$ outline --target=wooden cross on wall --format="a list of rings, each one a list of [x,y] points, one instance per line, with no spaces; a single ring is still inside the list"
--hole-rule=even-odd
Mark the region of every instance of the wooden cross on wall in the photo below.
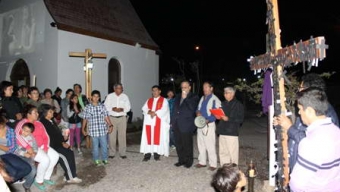
[[[318,61],[323,59],[327,56],[325,50],[329,47],[325,43],[324,37],[311,38],[311,39],[303,42],[301,41],[298,43],[281,49],[279,17],[277,0],[267,0],[267,20],[269,31],[268,35],[269,45],[269,49],[266,54],[260,55],[255,57],[251,57],[248,61],[250,62],[250,68],[256,72],[272,67],[273,69],[274,104],[275,115],[284,114],[287,112],[285,104],[285,94],[283,72],[283,68],[292,64],[295,64],[303,62],[308,62],[309,67],[318,65]],[[277,155],[278,171],[276,175],[278,182],[276,182],[278,192],[279,191],[288,191],[289,177],[288,141],[288,136],[280,127],[276,127],[276,135],[278,142],[278,151]]]
[[[85,52],[69,52],[69,56],[72,57],[84,57],[84,61],[85,65],[84,64],[85,78],[85,94],[87,98],[91,98],[90,97],[92,90],[92,73],[93,63],[88,62],[93,59],[91,58],[106,58],[107,56],[106,54],[102,53],[92,53],[92,50],[90,49],[85,49]]]

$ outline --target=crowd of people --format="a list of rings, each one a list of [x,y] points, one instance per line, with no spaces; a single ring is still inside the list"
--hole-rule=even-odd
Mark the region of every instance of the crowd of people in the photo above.
[[[34,185],[40,190],[44,191],[48,185],[53,185],[56,183],[51,178],[55,166],[59,163],[64,171],[64,181],[68,183],[81,183],[82,179],[78,178],[73,147],[77,149],[79,154],[81,154],[80,146],[81,130],[81,118],[77,122],[74,114],[79,115],[82,110],[80,105],[76,105],[78,102],[78,96],[81,91],[81,85],[75,84],[74,88],[67,91],[65,99],[61,99],[62,90],[58,87],[52,96],[52,89],[45,89],[41,95],[37,87],[31,87],[21,86],[17,89],[10,81],[2,81],[0,87],[0,112],[0,160],[2,164],[2,176],[8,184],[17,183],[22,183],[24,190],[27,192],[31,191],[31,186]],[[67,125],[66,129],[60,129],[61,122]],[[76,137],[76,144],[72,143]],[[87,99],[81,104],[87,103]],[[70,99],[75,95],[74,99]]]
[[[51,89],[47,88],[41,94],[37,87],[30,87],[22,86],[17,88],[10,82],[4,80],[1,84],[1,112],[0,143],[1,161],[5,164],[4,168],[12,180],[5,180],[10,183],[17,182],[23,182],[24,191],[30,191],[30,187],[34,184],[39,190],[45,190],[47,185],[52,185],[56,183],[50,179],[54,168],[59,162],[64,171],[64,180],[69,183],[79,183],[83,181],[77,177],[75,158],[75,153],[82,154],[81,145],[82,140],[86,140],[87,145],[92,146],[92,157],[96,166],[108,164],[108,158],[114,158],[118,154],[121,159],[126,159],[126,134],[128,114],[131,110],[131,104],[129,98],[123,91],[123,85],[119,83],[115,84],[111,93],[102,102],[100,91],[94,90],[91,94],[91,99],[82,94],[81,85],[76,84],[65,92],[66,97],[62,98],[62,91],[58,86],[53,95]],[[207,161],[206,152],[208,152],[209,170],[214,171],[217,167],[217,154],[215,145],[216,139],[216,128],[215,121],[219,119],[224,122],[219,124],[217,130],[231,138],[226,138],[225,142],[231,141],[237,143],[230,148],[220,147],[220,158],[223,158],[225,163],[238,163],[238,127],[243,120],[243,105],[234,98],[235,90],[231,86],[225,89],[226,102],[221,102],[213,93],[213,83],[205,82],[203,87],[204,95],[200,100],[198,96],[191,92],[190,82],[184,80],[181,84],[182,92],[175,97],[175,92],[171,90],[167,92],[167,98],[161,97],[161,89],[157,84],[151,88],[152,97],[147,100],[142,108],[144,119],[140,150],[144,155],[143,161],[149,161],[153,155],[154,160],[159,161],[161,156],[168,156],[170,149],[176,149],[178,156],[178,161],[174,166],[190,168],[193,164],[193,135],[198,132],[197,142],[199,147],[199,163],[194,166],[198,168],[206,167]],[[204,116],[206,120],[206,126],[198,131],[194,121],[197,116]],[[210,109],[222,108],[226,116],[215,116],[211,114]],[[117,152],[116,147],[117,139],[119,147]],[[226,129],[234,130],[229,133]]]
[[[199,168],[207,167],[207,160],[209,164],[208,170],[215,171],[218,167],[217,162],[216,135],[220,136],[219,147],[220,167],[214,175],[213,185],[217,190],[224,191],[240,191],[245,186],[246,180],[244,175],[237,167],[239,156],[239,130],[244,118],[244,108],[241,102],[236,99],[235,94],[236,90],[232,87],[225,87],[224,94],[225,101],[221,102],[219,98],[213,93],[214,85],[210,82],[203,82],[203,96],[200,98],[191,91],[191,86],[189,81],[183,81],[181,84],[181,93],[174,96],[174,92],[170,91],[167,92],[167,98],[161,97],[161,88],[156,85],[151,88],[152,97],[147,100],[142,108],[144,116],[143,130],[140,148],[140,152],[144,154],[143,161],[149,161],[153,155],[154,160],[159,161],[162,155],[169,156],[169,147],[174,145],[178,156],[178,160],[174,165],[178,167],[184,166],[186,169],[192,167],[194,159],[193,156],[193,142],[194,134],[197,134],[197,142],[199,153],[198,162],[194,167]],[[202,115],[205,119],[204,126],[198,128],[194,120]],[[220,108],[223,112],[220,114],[213,114],[211,110]],[[215,121],[220,120],[216,127]],[[231,180],[235,183],[228,184]]]
[[[45,89],[41,95],[37,87],[29,87],[22,86],[15,90],[12,82],[4,81],[1,84],[0,145],[0,175],[7,183],[22,182],[25,191],[30,191],[30,187],[34,184],[39,190],[45,190],[47,185],[55,185],[51,177],[54,168],[58,162],[64,171],[64,180],[68,183],[79,183],[83,181],[77,177],[75,158],[75,152],[82,155],[81,144],[82,140],[86,140],[87,145],[92,147],[92,157],[94,164],[98,166],[108,164],[108,159],[118,156],[122,159],[127,159],[126,150],[126,137],[128,114],[131,110],[131,104],[129,98],[123,91],[123,85],[119,83],[115,84],[112,91],[102,102],[100,92],[96,90],[92,91],[90,99],[85,97],[79,84],[74,84],[73,89],[68,89],[65,94],[65,98],[61,98],[62,90],[58,87],[52,96],[52,89]],[[162,91],[160,86],[156,85],[151,87],[152,97],[147,99],[141,109],[144,116],[140,148],[140,153],[144,154],[142,161],[150,161],[152,156],[155,161],[160,161],[162,156],[168,156],[170,149],[175,149],[178,156],[175,166],[189,168],[194,165],[193,150],[193,143],[197,142],[199,155],[198,162],[194,167],[200,169],[205,167],[214,172],[212,183],[216,190],[229,192],[234,191],[240,191],[247,181],[243,173],[238,169],[239,157],[239,131],[244,119],[244,108],[242,103],[235,98],[236,89],[230,86],[224,88],[224,99],[223,103],[214,93],[214,85],[210,82],[203,82],[203,94],[201,98],[191,91],[191,85],[189,81],[182,81],[181,86],[181,92],[177,95],[171,90],[166,93],[167,98],[161,96]],[[287,133],[289,137],[290,187],[292,191],[340,191],[340,173],[340,134],[338,117],[333,107],[329,104],[325,91],[325,83],[320,76],[311,73],[303,76],[297,95],[297,104],[300,116],[293,122],[283,114],[274,118],[274,126],[280,125]],[[199,127],[195,122],[198,117],[204,118],[204,125]],[[219,114],[213,113],[216,109],[220,110]],[[116,150],[117,139],[120,147]],[[195,133],[197,141],[193,141]],[[217,136],[219,141],[217,150]]]
[[[203,95],[200,100],[191,90],[190,82],[184,80],[181,84],[181,91],[172,102],[164,103],[159,86],[152,86],[152,98],[148,99],[143,107],[144,119],[142,142],[140,151],[145,154],[143,161],[148,161],[153,154],[155,160],[159,160],[160,155],[168,155],[169,131],[170,127],[174,133],[175,144],[178,157],[178,161],[174,166],[190,168],[193,163],[193,135],[197,132],[197,142],[199,154],[198,161],[195,168],[205,168],[209,162],[208,170],[215,171],[217,167],[216,136],[219,135],[219,155],[220,167],[214,174],[212,184],[216,190],[227,192],[240,191],[245,184],[244,174],[237,167],[239,156],[239,130],[244,118],[244,109],[242,103],[235,98],[235,89],[227,86],[224,90],[225,101],[221,102],[213,93],[214,85],[210,82],[203,83]],[[293,124],[290,118],[282,114],[274,118],[274,126],[280,125],[288,135],[290,175],[289,190],[295,192],[309,191],[313,192],[324,191],[340,191],[340,133],[338,117],[334,109],[327,99],[325,82],[318,74],[310,73],[302,77],[296,100],[299,115]],[[204,126],[200,127],[194,124],[197,116],[203,116],[205,120]],[[223,109],[222,115],[213,114],[211,109]],[[219,120],[217,125],[214,123]]]

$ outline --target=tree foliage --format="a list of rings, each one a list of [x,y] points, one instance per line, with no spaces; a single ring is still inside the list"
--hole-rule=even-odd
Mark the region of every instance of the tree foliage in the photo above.
[[[245,81],[239,78],[234,81],[229,83],[234,84],[235,89],[246,94],[248,99],[256,104],[261,104],[262,92],[263,84],[264,80],[263,73],[256,81],[252,82]],[[294,114],[295,114],[295,108],[296,94],[298,91],[299,86],[300,82],[300,76],[298,75],[298,71],[291,71],[290,73],[286,74],[285,82],[285,86],[286,108]],[[321,74],[319,75],[325,79],[329,79],[336,72],[325,72]]]

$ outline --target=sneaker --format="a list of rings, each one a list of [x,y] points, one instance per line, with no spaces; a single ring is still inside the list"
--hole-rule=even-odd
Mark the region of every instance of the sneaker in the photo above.
[[[108,162],[107,160],[103,160],[102,162],[105,166],[106,164],[107,166]]]
[[[55,182],[51,180],[44,180],[44,184],[53,185],[55,185]]]
[[[96,166],[101,166],[102,164],[100,160],[95,160],[94,162]]]
[[[79,149],[81,148],[78,148],[78,154],[81,155],[82,153],[83,152]]]
[[[77,184],[82,182],[82,179],[81,179],[77,177],[74,178],[67,181],[67,183],[73,184]]]
[[[44,191],[46,190],[46,188],[44,184],[38,184],[35,180],[34,184],[39,190]]]
[[[77,177],[73,178],[72,180],[77,183],[81,183],[82,181],[83,180]]]

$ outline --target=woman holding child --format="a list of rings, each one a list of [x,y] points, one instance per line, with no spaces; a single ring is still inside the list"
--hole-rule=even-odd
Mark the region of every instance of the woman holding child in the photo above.
[[[50,179],[54,168],[54,167],[58,161],[59,155],[54,149],[50,147],[50,139],[45,129],[44,125],[37,120],[39,116],[37,107],[29,104],[24,107],[24,116],[25,118],[18,123],[15,130],[16,134],[17,142],[20,147],[26,149],[28,154],[32,155],[34,157],[34,161],[38,162],[37,173],[34,184],[38,189],[42,190],[46,190],[45,184],[52,185],[56,183]],[[34,130],[32,133],[32,135],[35,140],[39,150],[35,152],[30,144],[26,141],[22,135],[22,131],[23,125],[28,122],[34,124]]]

